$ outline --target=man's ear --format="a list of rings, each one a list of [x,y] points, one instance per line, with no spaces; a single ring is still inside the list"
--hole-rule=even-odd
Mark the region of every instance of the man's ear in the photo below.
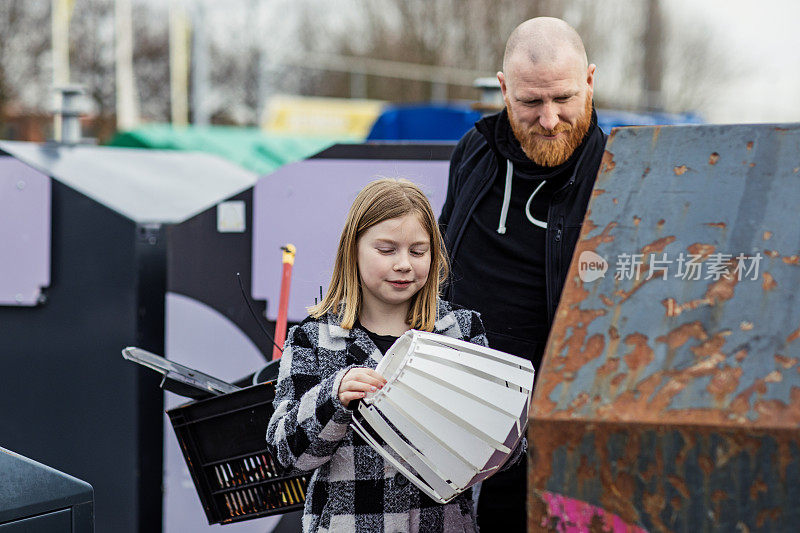
[[[507,90],[505,77],[502,71],[498,71],[497,73],[497,77],[500,84],[501,91],[504,101],[506,98],[506,94]]]
[[[595,64],[590,64],[587,69],[587,84],[589,88],[593,90],[594,74],[595,74],[596,66]]]

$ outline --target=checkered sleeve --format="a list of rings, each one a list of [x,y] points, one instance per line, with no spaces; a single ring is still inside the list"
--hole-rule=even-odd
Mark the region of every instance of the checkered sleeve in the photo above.
[[[318,328],[318,324],[312,322],[291,327],[283,352],[273,405],[275,409],[267,427],[267,440],[276,452],[278,461],[285,467],[298,471],[311,471],[328,461],[346,434],[351,416],[338,399],[338,388],[344,375],[351,367],[346,367],[327,377],[320,376],[316,350],[305,328]]]
[[[479,313],[475,311],[470,311],[470,329],[468,337],[466,340],[472,343],[486,347],[490,346],[489,345],[485,329]]]

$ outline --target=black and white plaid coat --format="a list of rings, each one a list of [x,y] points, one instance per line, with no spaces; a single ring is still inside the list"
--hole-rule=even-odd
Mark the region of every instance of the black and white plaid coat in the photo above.
[[[446,504],[438,504],[420,491],[349,428],[351,412],[342,406],[338,398],[339,385],[345,373],[352,367],[375,367],[383,355],[362,328],[343,329],[336,315],[329,314],[319,319],[308,318],[289,331],[281,361],[274,406],[275,411],[268,425],[267,438],[282,466],[299,471],[315,471],[309,483],[302,524],[304,532],[469,532],[476,530],[471,488]],[[477,312],[456,308],[440,300],[434,332],[486,346],[487,342],[482,323]]]

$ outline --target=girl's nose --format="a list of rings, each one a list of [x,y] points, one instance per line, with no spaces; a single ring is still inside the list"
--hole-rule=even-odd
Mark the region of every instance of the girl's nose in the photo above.
[[[399,254],[398,259],[394,266],[394,270],[399,271],[409,271],[411,268],[411,264],[406,254]]]

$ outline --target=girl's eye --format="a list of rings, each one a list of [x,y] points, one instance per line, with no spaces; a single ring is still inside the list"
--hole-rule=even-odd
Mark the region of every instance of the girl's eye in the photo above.
[[[424,256],[427,251],[425,250],[411,250],[411,254],[415,256]]]
[[[378,251],[382,254],[388,254],[393,252],[395,250],[391,249],[383,248],[379,248]]]

